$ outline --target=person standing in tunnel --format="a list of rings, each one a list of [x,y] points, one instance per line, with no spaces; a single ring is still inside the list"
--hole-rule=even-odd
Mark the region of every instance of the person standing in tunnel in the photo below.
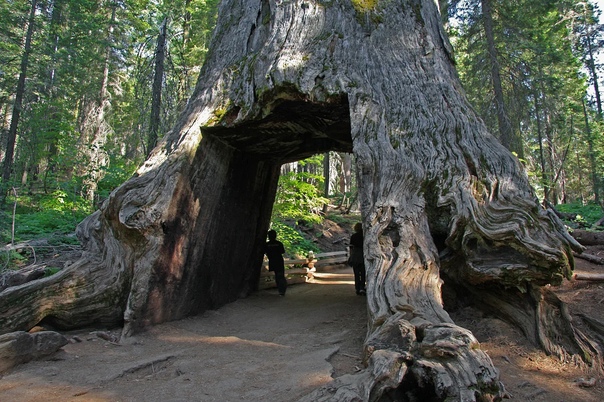
[[[284,296],[287,288],[287,281],[285,277],[284,270],[285,269],[283,255],[285,251],[283,244],[277,240],[277,232],[274,230],[268,230],[268,240],[265,244],[264,249],[264,254],[268,257],[269,263],[269,271],[274,272],[277,287],[280,296]]]
[[[363,235],[362,224],[359,222],[354,225],[354,233],[350,239],[350,248],[349,265],[353,267],[356,295],[362,295],[366,294],[366,286],[365,288],[366,277],[364,260],[363,249]]]

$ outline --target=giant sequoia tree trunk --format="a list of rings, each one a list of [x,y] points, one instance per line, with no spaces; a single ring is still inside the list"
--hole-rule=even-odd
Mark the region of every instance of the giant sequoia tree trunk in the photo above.
[[[454,71],[450,50],[433,0],[360,1],[342,0],[223,0],[214,39],[195,92],[176,127],[164,138],[135,176],[116,190],[101,208],[78,228],[88,251],[81,261],[58,275],[24,287],[5,290],[0,296],[0,323],[4,331],[27,329],[42,319],[67,328],[101,321],[124,324],[124,337],[145,326],[216,308],[253,291],[258,281],[264,241],[281,164],[326,151],[353,151],[357,162],[368,274],[369,327],[365,347],[367,368],[357,375],[345,377],[307,397],[311,400],[379,400],[383,398],[418,400],[483,400],[501,396],[497,371],[470,332],[453,324],[441,301],[442,272],[453,286],[468,288],[478,298],[488,295],[488,306],[500,307],[549,351],[560,354],[576,354],[588,361],[597,356],[595,347],[574,331],[558,302],[540,288],[570,276],[572,265],[571,248],[580,248],[554,216],[541,208],[515,158],[490,135],[467,102]]]

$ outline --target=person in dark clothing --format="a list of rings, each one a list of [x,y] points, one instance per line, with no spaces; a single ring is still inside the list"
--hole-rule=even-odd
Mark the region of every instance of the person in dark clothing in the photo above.
[[[285,252],[283,244],[280,241],[276,240],[277,234],[275,230],[268,230],[268,242],[265,243],[264,252],[268,258],[269,262],[269,270],[274,272],[276,283],[280,296],[284,296],[287,288],[287,283],[284,272],[285,269],[283,255]]]
[[[363,232],[361,222],[355,224],[354,229],[355,233],[350,237],[350,250],[349,265],[351,265],[353,269],[355,282],[355,288],[357,296],[366,294],[366,289],[365,287],[366,277],[363,250]]]

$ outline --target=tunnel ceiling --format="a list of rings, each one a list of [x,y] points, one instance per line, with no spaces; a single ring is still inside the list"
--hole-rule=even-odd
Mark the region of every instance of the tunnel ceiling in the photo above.
[[[264,159],[272,159],[284,163],[303,159],[313,155],[329,151],[352,152],[351,128],[348,102],[344,101],[340,103],[313,103],[302,100],[289,100],[278,103],[267,116],[261,119],[248,121],[229,126],[228,124],[205,128],[202,131],[248,154],[256,154]]]

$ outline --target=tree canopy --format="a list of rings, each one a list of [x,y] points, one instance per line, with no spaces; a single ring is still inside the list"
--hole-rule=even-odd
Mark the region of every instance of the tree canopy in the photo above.
[[[451,1],[448,10],[449,31],[456,50],[456,60],[461,79],[472,103],[493,133],[501,133],[504,125],[511,131],[507,146],[523,161],[541,198],[554,204],[570,202],[600,202],[602,181],[602,139],[600,91],[598,82],[600,65],[597,56],[602,44],[602,27],[599,23],[600,11],[588,2],[562,1],[526,1],[510,2],[495,0],[469,1]]]
[[[140,0],[58,1],[16,1],[0,5],[1,49],[0,94],[2,181],[3,198],[7,196],[11,187],[16,187],[18,194],[52,194],[56,191],[64,191],[89,201],[89,211],[135,170],[159,138],[172,127],[193,89],[204,59],[214,26],[218,0],[189,0],[173,2]],[[589,2],[547,1],[452,0],[440,2],[454,48],[457,67],[470,100],[492,131],[508,138],[502,140],[524,163],[541,197],[553,203],[600,201],[602,189],[602,139],[599,53],[602,42],[602,28],[599,22],[600,11]],[[158,48],[161,32],[165,32],[165,46]],[[358,2],[357,7],[371,7],[369,2]]]

